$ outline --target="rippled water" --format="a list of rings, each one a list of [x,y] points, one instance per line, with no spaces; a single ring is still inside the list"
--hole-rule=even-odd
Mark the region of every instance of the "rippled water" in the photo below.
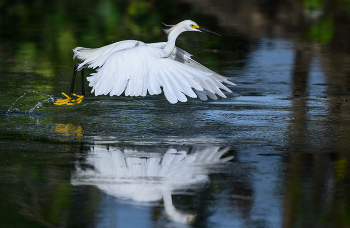
[[[28,3],[0,4],[1,19],[0,24],[0,157],[0,227],[331,227],[346,227],[350,224],[349,165],[350,100],[348,26],[346,3],[317,3],[313,1],[273,2],[258,3],[238,0],[234,6],[223,0],[213,5],[208,1],[181,1],[181,3],[153,1],[103,1],[99,3],[74,1],[70,4],[60,1],[49,3],[39,1],[34,5]],[[223,35],[219,37],[196,33],[184,33],[178,38],[177,45],[194,55],[195,60],[230,78],[238,86],[228,86],[233,92],[224,99],[202,101],[190,98],[187,103],[169,104],[164,96],[126,97],[95,96],[89,92],[81,104],[72,106],[54,106],[52,101],[60,97],[60,89],[68,93],[73,67],[77,61],[72,59],[71,49],[77,46],[96,47],[124,39],[138,39],[147,42],[165,41],[160,21],[171,25],[187,18],[194,19],[198,24]],[[284,19],[286,13],[291,19]]]

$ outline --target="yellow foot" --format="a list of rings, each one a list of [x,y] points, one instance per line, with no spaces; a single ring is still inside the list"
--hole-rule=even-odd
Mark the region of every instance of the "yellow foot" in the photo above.
[[[72,95],[78,98],[74,100],[63,92],[62,91],[62,95],[66,97],[66,99],[58,99],[53,103],[56,105],[73,105],[81,103],[84,98],[84,96],[82,95],[78,95],[73,93]]]

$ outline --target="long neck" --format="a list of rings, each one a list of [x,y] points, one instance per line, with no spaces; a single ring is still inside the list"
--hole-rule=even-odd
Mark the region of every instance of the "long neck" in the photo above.
[[[163,57],[169,57],[173,50],[175,46],[175,44],[177,37],[184,31],[178,27],[175,27],[168,35],[168,39],[167,43],[164,48],[164,49],[166,52],[165,56]]]

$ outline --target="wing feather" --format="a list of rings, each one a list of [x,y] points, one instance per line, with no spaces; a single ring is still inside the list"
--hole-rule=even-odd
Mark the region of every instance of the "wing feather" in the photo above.
[[[162,85],[163,87],[164,92],[166,92],[166,90],[170,90],[168,92],[172,94],[176,99],[175,98],[175,102],[171,102],[171,103],[175,103],[179,100],[180,101],[187,101],[187,99],[181,92],[178,88],[177,84],[172,78],[171,72],[160,64],[159,66],[162,70],[163,73],[159,75],[163,80],[162,80],[165,84]]]
[[[198,84],[205,90],[210,91],[212,93],[213,93],[215,92],[211,90],[208,86],[206,81],[205,80],[201,80],[195,79]]]
[[[174,92],[172,90],[171,86],[170,86],[168,81],[166,77],[163,77],[163,75],[158,75],[159,81],[163,88],[164,93],[168,101],[173,104],[178,102],[177,98],[175,96]]]
[[[134,86],[132,91],[131,96],[140,96],[142,92],[143,86],[143,81],[147,74],[146,75],[147,70],[144,68],[144,64],[145,62],[139,57],[144,54],[142,51],[142,49],[136,49],[139,53],[137,57],[136,61],[140,61],[140,66],[136,68],[135,74],[133,79],[134,81]],[[130,67],[132,67],[131,65]]]
[[[236,84],[229,81],[228,80],[227,78],[211,70],[204,66],[187,56],[184,56],[184,64],[189,66],[193,68],[204,72],[211,73],[212,73],[212,78],[220,82],[223,82],[232,85],[236,85]]]
[[[156,78],[156,74],[152,68],[151,66],[148,70],[148,76],[147,81],[148,83],[147,88],[150,95],[159,94],[161,93],[159,81]]]
[[[182,92],[188,96],[193,97],[191,98],[195,98],[197,97],[196,95],[191,88],[190,84],[185,80],[181,74],[176,74],[176,71],[173,75],[175,80],[177,81],[179,85],[182,90]]]
[[[222,97],[227,98],[220,89],[222,89],[228,92],[232,92],[231,90],[221,83],[226,83],[232,85],[237,85],[227,80],[229,79],[225,78],[227,77],[222,76],[202,65],[191,58],[192,55],[179,48],[175,47],[173,51],[169,57],[170,58],[181,63],[188,66],[193,69],[210,74],[210,79],[196,78],[196,84],[199,84],[204,90],[199,89],[194,87],[192,87],[196,89],[195,92],[201,100],[207,100],[207,96],[208,96],[214,99],[218,99],[215,94],[217,94]],[[166,43],[155,43],[156,46],[164,47]]]
[[[195,92],[200,99],[201,100],[205,101],[208,100],[207,96],[205,92],[206,91],[199,91],[195,89],[194,88]]]
[[[149,74],[147,66],[146,67],[145,62],[143,62],[142,65],[143,65],[142,68],[144,72],[145,70],[145,77],[142,77],[142,81],[141,84],[142,88],[139,95],[138,93],[137,96],[146,96],[147,94],[147,82],[148,72]]]
[[[187,100],[186,96],[182,93],[183,91],[179,84],[177,82],[174,78],[172,73],[169,69],[165,69],[162,65],[163,70],[167,77],[166,78],[168,79],[169,83],[172,87],[172,91],[173,91],[175,96],[177,99],[178,100],[182,102],[186,102]]]
[[[212,92],[207,90],[202,91],[205,92],[206,96],[207,96],[214,100],[217,100],[217,95],[216,97],[215,93]]]
[[[226,97],[219,88],[219,86],[218,88],[215,84],[215,80],[213,79],[209,79],[207,82],[207,83],[211,89],[214,93],[219,95],[220,96],[224,98],[226,98]]]

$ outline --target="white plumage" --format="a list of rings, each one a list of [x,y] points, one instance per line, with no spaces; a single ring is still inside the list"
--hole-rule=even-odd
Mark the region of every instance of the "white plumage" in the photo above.
[[[153,202],[163,199],[165,211],[168,215],[170,219],[175,221],[185,223],[193,220],[194,216],[189,214],[185,214],[174,207],[172,200],[172,192],[179,190],[186,190],[198,187],[198,184],[207,182],[209,179],[208,175],[214,171],[214,167],[227,162],[233,159],[233,157],[223,157],[227,152],[229,148],[221,149],[215,146],[206,146],[194,145],[191,151],[183,146],[178,149],[172,147],[161,149],[152,147],[150,152],[145,152],[141,149],[124,149],[114,146],[94,145],[91,149],[82,163],[76,162],[76,171],[72,172],[71,183],[74,185],[91,185],[95,186],[105,193],[120,199],[131,200],[137,202]],[[85,168],[88,164],[90,168]]]
[[[217,99],[216,95],[226,98],[224,94],[220,89],[231,92],[222,82],[233,85],[236,85],[225,78],[191,59],[191,55],[175,46],[176,37],[185,31],[202,31],[217,34],[200,27],[193,21],[186,20],[166,30],[168,34],[168,42],[152,43],[148,44],[134,40],[128,40],[115,43],[99,48],[94,49],[79,47],[73,49],[74,57],[82,60],[77,69],[89,68],[96,69],[97,73],[93,73],[87,79],[95,95],[120,95],[124,92],[126,96],[142,96],[158,94],[162,93],[162,87],[167,100],[171,103],[184,102],[188,101],[186,95],[193,98],[199,97],[202,100],[207,100],[207,96],[213,99]]]

